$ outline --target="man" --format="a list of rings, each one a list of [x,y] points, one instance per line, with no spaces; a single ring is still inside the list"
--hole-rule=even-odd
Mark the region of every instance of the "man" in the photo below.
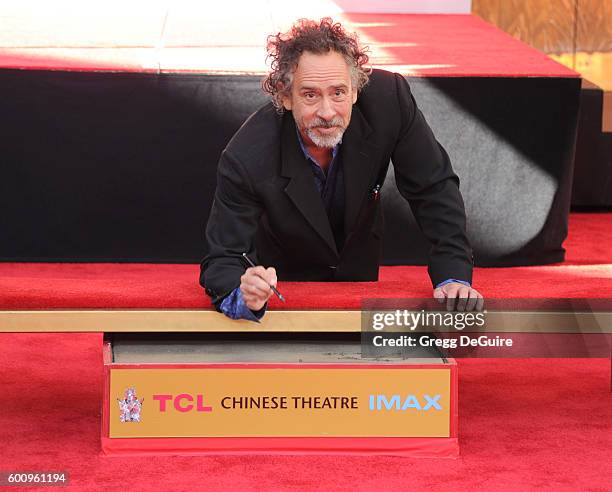
[[[399,191],[409,202],[419,225],[432,244],[428,269],[436,298],[452,307],[458,298],[458,309],[481,308],[482,296],[470,286],[473,261],[465,230],[465,214],[458,181],[445,151],[435,139],[401,75],[379,70],[365,70],[368,58],[355,39],[328,18],[318,23],[301,19],[288,33],[269,37],[268,50],[273,69],[263,84],[273,101],[250,116],[224,149],[219,163],[217,189],[206,231],[208,254],[202,262],[200,281],[216,308],[233,318],[260,319],[277,279],[312,281],[376,281],[378,273],[383,222],[380,192],[391,159]],[[243,253],[247,253],[260,266],[245,268]]]

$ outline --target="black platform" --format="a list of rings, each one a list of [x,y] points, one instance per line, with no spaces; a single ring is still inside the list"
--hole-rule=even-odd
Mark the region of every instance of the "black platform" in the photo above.
[[[204,254],[203,230],[212,200],[218,156],[230,137],[250,113],[266,102],[258,76],[68,72],[0,69],[0,150],[1,168],[0,191],[0,259],[4,261],[87,261],[198,262]],[[563,261],[562,241],[566,238],[580,82],[577,78],[432,77],[408,79],[417,101],[441,143],[446,147],[459,177],[468,215],[468,229],[478,265],[502,266]],[[418,264],[426,262],[428,245],[414,222],[407,204],[396,192],[391,172],[382,191],[386,216],[384,264]]]

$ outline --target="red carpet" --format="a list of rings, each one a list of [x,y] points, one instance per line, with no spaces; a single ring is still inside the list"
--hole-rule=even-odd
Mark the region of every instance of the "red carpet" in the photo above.
[[[609,490],[612,446],[612,396],[610,392],[610,360],[588,360],[460,360],[460,434],[461,456],[458,460],[416,459],[383,457],[289,456],[108,458],[99,454],[101,395],[102,388],[101,335],[83,334],[1,334],[0,386],[2,391],[2,409],[0,413],[0,470],[67,470],[70,474],[72,488],[80,490],[275,490],[301,489],[318,490],[373,490],[383,487],[387,490],[530,490],[542,488],[552,490]]]
[[[461,458],[454,460],[322,456],[166,457],[108,458],[100,455],[100,424],[102,385],[101,334],[1,334],[0,384],[2,400],[0,415],[0,469],[18,471],[69,471],[72,488],[80,490],[198,490],[275,489],[370,490],[381,487],[388,489],[467,490],[608,490],[611,479],[610,458],[612,451],[612,394],[610,390],[610,363],[608,359],[459,360]],[[569,261],[562,265],[509,269],[479,269],[476,274],[477,284],[486,295],[509,293],[498,277],[503,275],[512,293],[540,297],[561,292],[579,295],[601,289],[602,295],[611,293],[609,245],[612,239],[610,214],[573,214],[570,221],[570,235],[566,243]],[[2,266],[2,293],[27,270],[27,277],[58,282],[52,266]],[[423,267],[403,268],[407,279],[426,281]],[[132,281],[145,270],[159,267],[131,266]],[[179,276],[195,270],[190,266],[168,268]],[[80,277],[78,266],[59,280],[70,283],[70,277]],[[104,279],[108,283],[135,288],[123,279]],[[190,288],[198,292],[189,275]],[[68,298],[77,293],[67,289]]]
[[[104,264],[64,264],[0,263],[0,309],[93,308],[211,308],[210,303],[198,284],[199,267],[195,265]],[[612,292],[612,255],[608,247],[612,242],[612,213],[593,213],[589,214],[571,214],[569,236],[564,245],[567,250],[567,261],[560,264],[541,266],[506,268],[475,268],[473,285],[487,298],[609,298]],[[431,286],[425,267],[385,267],[381,269],[380,282],[328,283],[312,283],[280,282],[279,289],[288,300],[285,304],[273,297],[270,302],[271,309],[359,309],[363,298],[428,298],[431,294]]]
[[[3,29],[0,33],[0,68],[81,71],[109,71],[155,73],[239,73],[262,74],[267,71],[264,54],[267,35],[286,30],[290,23],[305,14],[299,12],[299,6],[290,2],[268,6],[258,2],[244,2],[238,9],[234,2],[212,8],[204,2],[198,5],[194,2],[183,4],[167,4],[168,10],[153,5],[144,13],[134,6],[122,6],[120,16],[112,4],[89,5],[79,8],[75,5],[69,13],[56,9],[41,13],[32,11],[25,15],[0,7]],[[371,61],[374,66],[413,76],[504,77],[579,77],[576,73],[473,15],[379,14],[366,13],[358,14],[332,12],[322,3],[306,16],[316,19],[330,14],[352,31],[357,32],[362,42],[370,47]],[[344,9],[350,13],[350,2],[345,2]]]

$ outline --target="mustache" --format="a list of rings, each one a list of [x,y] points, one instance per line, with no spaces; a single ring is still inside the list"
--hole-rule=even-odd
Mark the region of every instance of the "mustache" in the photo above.
[[[327,121],[320,118],[317,118],[308,125],[308,129],[319,128],[326,128],[339,127],[344,128],[343,121],[339,118],[335,118],[331,120]]]

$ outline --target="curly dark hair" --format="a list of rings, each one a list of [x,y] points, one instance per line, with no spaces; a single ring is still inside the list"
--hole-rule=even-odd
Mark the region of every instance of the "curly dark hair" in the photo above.
[[[299,19],[288,32],[268,36],[267,43],[268,59],[271,59],[271,70],[262,83],[263,90],[270,95],[277,110],[283,113],[282,97],[290,93],[294,73],[300,56],[305,51],[315,54],[322,54],[334,51],[342,55],[351,69],[351,77],[353,88],[359,91],[366,85],[371,69],[365,67],[369,59],[367,53],[369,47],[361,47],[355,34],[347,33],[340,23],[334,23],[331,18],[327,17],[321,19],[319,23],[315,21],[306,19]]]

